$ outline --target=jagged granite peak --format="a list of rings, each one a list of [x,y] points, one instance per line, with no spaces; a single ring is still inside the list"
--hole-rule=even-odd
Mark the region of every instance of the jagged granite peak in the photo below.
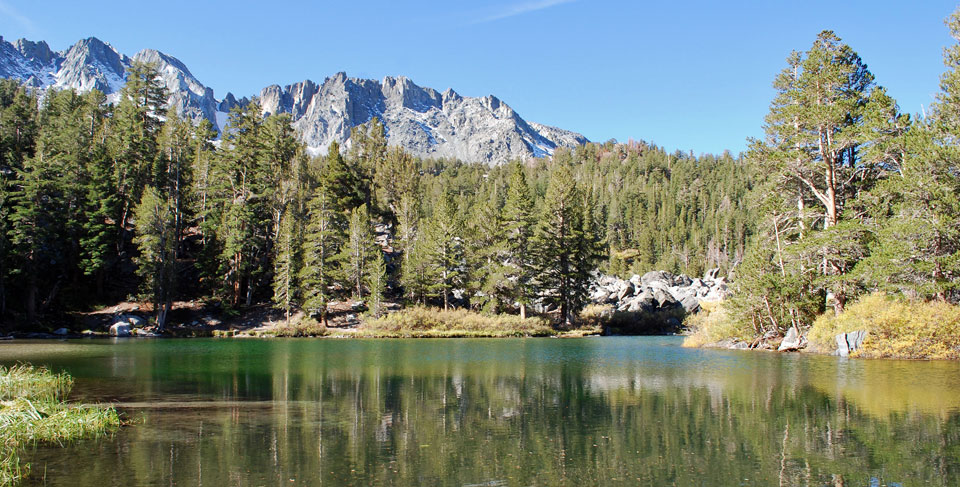
[[[506,104],[493,95],[479,98],[464,97],[449,89],[441,93],[431,88],[421,87],[405,77],[386,77],[381,81],[352,78],[341,72],[326,79],[318,88],[310,80],[283,87],[271,85],[260,92],[261,107],[264,113],[292,113],[294,124],[303,140],[315,152],[323,152],[333,140],[348,148],[350,144],[350,129],[377,117],[384,123],[390,145],[399,145],[416,156],[454,158],[466,161],[499,164],[510,160],[551,155],[558,146],[574,147],[587,141],[582,135],[549,126],[528,123]]]
[[[258,93],[263,114],[289,113],[301,138],[314,153],[325,151],[333,140],[349,148],[351,129],[376,117],[384,123],[390,145],[401,146],[416,156],[453,158],[465,161],[497,164],[511,160],[551,155],[558,146],[574,147],[588,141],[582,135],[553,127],[527,122],[495,96],[465,97],[450,89],[441,92],[418,85],[405,76],[389,77],[378,80],[352,78],[341,71],[319,83],[308,80],[284,86],[270,85]],[[250,99],[229,93],[221,100],[216,99],[212,90],[201,83],[180,60],[156,50],[146,49],[129,58],[108,44],[93,37],[80,41],[65,51],[55,52],[43,41],[33,42],[22,38],[11,44],[0,37],[0,77],[14,78],[41,90],[71,88],[81,92],[97,89],[108,95],[108,100],[115,102],[123,85],[127,69],[134,60],[153,63],[158,67],[163,84],[170,94],[169,103],[182,115],[194,120],[209,119],[219,131],[225,128],[231,108],[249,103]]]
[[[20,38],[13,43],[14,47],[27,59],[41,66],[49,65],[56,55],[49,47],[45,41],[34,42],[23,38]]]
[[[81,92],[85,92],[95,89],[109,95],[119,92],[125,81],[125,72],[130,63],[129,59],[111,46],[94,37],[90,37],[76,43],[63,55],[63,59],[55,76],[57,88],[69,87]]]
[[[187,67],[178,59],[152,49],[145,49],[136,54],[133,59],[134,61],[153,64],[159,72],[162,82],[169,94],[168,105],[176,108],[179,115],[195,120],[205,118],[217,126],[216,112],[218,103],[211,88],[205,86],[193,76]]]

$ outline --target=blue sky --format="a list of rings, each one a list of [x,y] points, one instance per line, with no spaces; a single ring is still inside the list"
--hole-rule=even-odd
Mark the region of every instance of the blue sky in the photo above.
[[[819,31],[830,28],[853,47],[906,112],[918,112],[933,100],[943,68],[942,48],[953,43],[942,21],[958,4],[945,1],[740,1],[501,0],[480,2],[414,1],[194,1],[134,2],[103,0],[94,3],[23,0],[0,0],[0,34],[9,41],[20,37],[48,41],[54,50],[64,49],[83,37],[96,36],[130,55],[143,48],[155,48],[181,59],[199,80],[214,89],[217,96],[255,94],[267,84],[287,84],[305,79],[319,81],[341,70],[355,77],[407,76],[420,85],[443,90],[449,87],[466,96],[497,95],[527,119],[576,131],[595,141],[643,139],[667,148],[702,153],[744,149],[747,136],[761,137],[763,118],[773,94],[769,85],[791,50],[806,50]]]

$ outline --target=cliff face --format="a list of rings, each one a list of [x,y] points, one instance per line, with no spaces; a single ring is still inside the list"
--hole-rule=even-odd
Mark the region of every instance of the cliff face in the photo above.
[[[390,145],[401,146],[415,156],[455,158],[464,161],[499,164],[510,160],[549,156],[558,147],[573,147],[588,141],[577,133],[526,121],[507,105],[494,96],[464,97],[449,89],[441,93],[431,88],[418,86],[406,77],[386,77],[382,81],[347,77],[346,73],[337,73],[320,84],[307,80],[287,86],[270,85],[258,93],[264,114],[289,113],[300,136],[313,152],[322,152],[334,141],[349,148],[350,129],[376,117],[384,123]],[[23,39],[10,43],[0,38],[0,77],[17,79],[28,85],[42,90],[71,88],[83,92],[97,89],[108,95],[108,100],[115,102],[123,85],[126,69],[135,61],[154,63],[170,96],[168,102],[182,115],[196,121],[206,118],[219,130],[224,130],[230,108],[248,101],[246,97],[239,99],[229,92],[223,99],[215,98],[213,90],[196,79],[182,62],[157,50],[146,49],[130,58],[96,38],[83,39],[65,51],[54,52],[44,41],[34,42]]]

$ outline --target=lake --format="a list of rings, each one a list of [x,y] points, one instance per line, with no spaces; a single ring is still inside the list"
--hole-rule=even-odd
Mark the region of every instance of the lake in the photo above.
[[[65,448],[41,447],[26,456],[34,464],[28,484],[112,486],[143,485],[219,486],[232,485],[442,485],[465,486],[590,485],[786,485],[903,486],[960,484],[960,364],[948,362],[873,361],[793,354],[684,349],[680,337],[598,337],[581,339],[434,339],[400,340],[276,339],[139,339],[0,342],[0,364],[25,361],[68,372],[76,378],[72,401],[113,402],[132,423],[111,438],[83,441]]]

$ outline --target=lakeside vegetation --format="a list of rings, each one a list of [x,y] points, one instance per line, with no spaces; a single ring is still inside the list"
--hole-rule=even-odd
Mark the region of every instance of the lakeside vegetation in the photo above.
[[[51,372],[44,368],[37,368],[26,365],[18,365],[7,368],[0,366],[0,485],[14,485],[29,474],[30,466],[22,462],[21,457],[25,450],[41,443],[64,445],[69,442],[85,438],[97,438],[115,431],[121,424],[118,414],[113,407],[93,406],[70,404],[65,401],[74,382],[68,374]]]
[[[733,297],[708,314],[688,319],[691,346],[730,340],[756,344],[760,338],[784,336],[791,328],[807,338],[816,350],[834,351],[836,333],[857,330],[868,331],[860,357],[957,358],[957,304],[960,294],[960,45],[949,46],[943,55],[948,70],[941,76],[941,91],[923,116],[904,115],[853,49],[829,31],[822,32],[808,51],[792,53],[774,83],[777,93],[765,121],[766,139],[753,141],[747,159],[758,168],[757,188],[749,197],[759,210],[755,239],[734,273]],[[960,9],[946,21],[953,38],[960,42]]]

